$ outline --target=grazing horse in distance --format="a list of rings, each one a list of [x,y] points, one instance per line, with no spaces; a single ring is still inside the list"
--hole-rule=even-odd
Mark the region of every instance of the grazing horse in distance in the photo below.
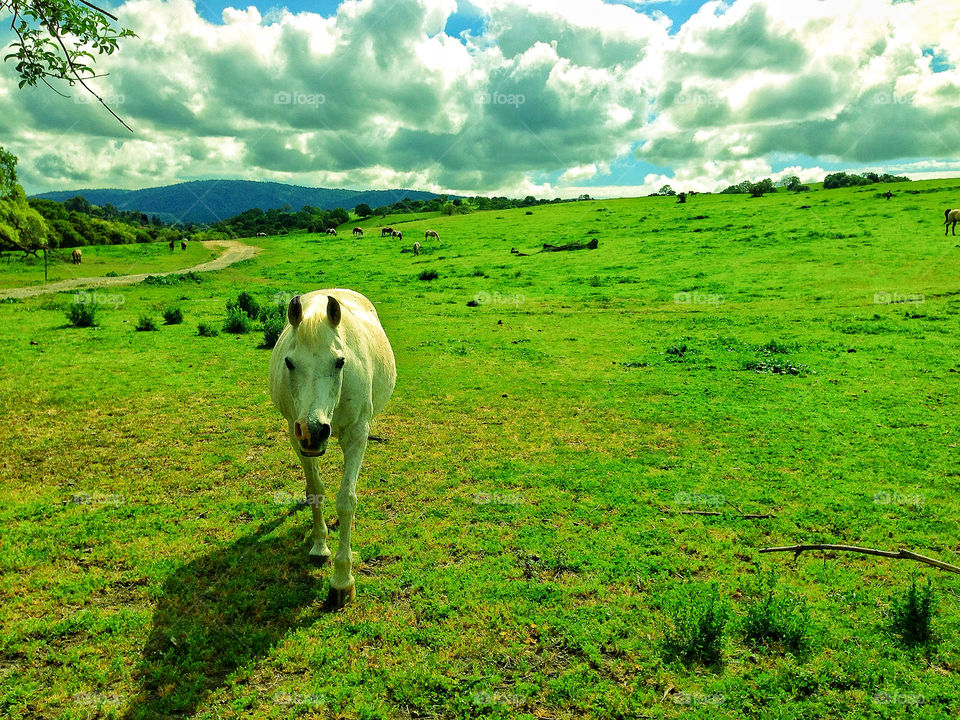
[[[432,230],[428,230],[425,232],[424,239],[426,240],[432,237],[438,240],[439,242],[439,236],[437,232]]]
[[[956,235],[956,227],[960,219],[960,209],[945,210],[945,235],[948,234],[949,227],[952,222],[952,227],[953,235]]]
[[[335,502],[339,523],[339,545],[334,559],[327,608],[340,609],[355,597],[355,579],[352,574],[351,533],[357,500],[356,483],[368,440],[371,422],[390,398],[397,380],[394,354],[372,303],[360,293],[346,289],[317,290],[293,297],[288,304],[286,325],[272,352],[269,382],[271,398],[288,423],[289,439],[305,474],[307,499],[313,510],[312,536],[314,543],[308,557],[313,564],[324,565],[332,555],[327,545],[328,530],[323,513],[324,488],[318,469],[318,458],[325,453],[330,438],[337,438],[344,457],[343,476]]]
[[[403,236],[401,231],[392,231],[392,236],[397,239],[402,241]]]
[[[420,242],[416,240],[413,246],[413,252],[414,256],[418,256],[420,254],[421,246]]]
[[[82,251],[79,249],[74,249],[72,253],[72,264],[76,265],[81,264],[82,258]]]
[[[394,231],[392,227],[385,227],[381,229],[381,237],[391,235],[395,232]]]
[[[351,233],[355,236],[363,236],[363,229],[359,227],[354,227]]]
[[[175,242],[172,238],[169,243],[169,250],[172,251],[174,250],[175,246]]]
[[[185,240],[181,240],[181,250],[184,251],[187,249],[187,243]]]
[[[337,236],[337,232],[335,228],[327,228],[325,232],[326,232],[327,235]]]
[[[258,232],[256,236],[259,237],[267,237],[267,234],[264,232]]]

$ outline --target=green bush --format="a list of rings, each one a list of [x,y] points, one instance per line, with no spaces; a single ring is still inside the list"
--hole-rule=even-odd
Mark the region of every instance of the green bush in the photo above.
[[[156,331],[157,328],[156,324],[152,318],[145,314],[141,314],[138,319],[135,329],[138,331]]]
[[[667,657],[689,663],[713,664],[721,660],[723,640],[729,613],[728,607],[720,600],[716,585],[705,587],[687,586],[679,597],[667,608],[668,624],[663,644],[663,648]]]
[[[758,575],[756,587],[753,588],[746,606],[746,612],[742,625],[742,630],[748,643],[756,645],[766,645],[778,643],[798,655],[809,647],[811,628],[811,621],[805,599],[788,590],[777,592],[777,579],[773,571],[767,576]]]
[[[165,324],[172,325],[181,324],[183,320],[183,314],[180,308],[172,306],[167,308],[163,311],[163,315]]]
[[[72,303],[66,308],[66,313],[69,324],[76,328],[96,326],[97,306],[93,303]]]
[[[428,281],[437,279],[439,275],[437,271],[433,270],[424,270],[419,274],[418,279],[422,281]]]
[[[198,335],[204,337],[214,337],[219,335],[219,331],[211,325],[207,323],[198,323]]]
[[[228,309],[227,317],[223,327],[223,331],[232,334],[244,334],[249,332],[252,328],[252,324],[250,319],[244,310],[237,306],[233,306]]]
[[[263,347],[268,348],[273,348],[278,340],[283,330],[286,323],[286,308],[282,305],[278,304],[270,308],[269,306],[265,307],[261,310],[261,319],[263,323]]]
[[[900,636],[905,644],[910,645],[926,644],[932,639],[932,621],[936,606],[936,601],[931,583],[928,580],[925,587],[918,587],[915,577],[909,589],[901,596],[892,600],[889,616],[890,628],[894,633]]]
[[[258,318],[262,312],[259,304],[256,300],[250,293],[243,291],[238,296],[236,301],[228,301],[227,306],[228,313],[235,308],[240,310],[246,314],[249,319],[253,320]]]

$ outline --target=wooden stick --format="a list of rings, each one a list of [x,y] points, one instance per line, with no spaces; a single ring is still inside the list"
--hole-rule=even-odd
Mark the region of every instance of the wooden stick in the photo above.
[[[803,551],[816,550],[853,552],[893,559],[906,559],[930,565],[949,572],[960,574],[960,567],[955,566],[902,548],[895,552],[855,546],[828,544],[802,544],[793,546],[760,548],[759,553],[784,552],[793,552],[795,560]]]

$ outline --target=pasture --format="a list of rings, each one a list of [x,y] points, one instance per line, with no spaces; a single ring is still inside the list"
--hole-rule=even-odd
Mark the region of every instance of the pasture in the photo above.
[[[959,205],[960,180],[894,185],[894,200],[879,199],[877,186],[754,198],[726,195],[591,201],[449,217],[387,218],[405,236],[401,247],[369,221],[339,227],[339,237],[298,235],[244,240],[264,248],[257,257],[196,279],[112,288],[124,304],[103,307],[96,328],[69,328],[63,315],[69,293],[0,304],[0,567],[0,714],[12,718],[743,718],[943,718],[960,711],[960,607],[957,576],[914,563],[843,553],[758,554],[761,547],[814,542],[911,549],[957,565],[959,559],[960,246],[943,232],[944,208]],[[376,423],[360,476],[353,548],[359,555],[356,600],[339,613],[322,612],[331,572],[308,565],[310,510],[299,505],[304,481],[267,388],[269,355],[258,333],[197,337],[198,321],[222,326],[226,302],[246,289],[265,305],[320,287],[354,288],[374,301],[397,358],[397,391]],[[759,579],[775,569],[781,590],[806,602],[803,648],[749,641],[742,628]],[[712,589],[729,615],[717,659],[688,662],[665,650],[678,607]],[[932,643],[910,648],[888,631],[890,606],[916,578],[931,579],[938,600]],[[137,317],[175,304],[183,310],[184,323],[136,333]],[[330,519],[342,460],[333,447],[320,462]],[[140,246],[83,249],[85,274],[98,250],[141,270]],[[598,250],[519,255],[541,247],[593,238]]]

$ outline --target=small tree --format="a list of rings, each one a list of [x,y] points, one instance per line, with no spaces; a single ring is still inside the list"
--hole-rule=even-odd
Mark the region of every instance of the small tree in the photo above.
[[[766,193],[776,193],[776,187],[770,178],[766,178],[766,179],[750,184],[749,191],[751,197],[760,197]]]
[[[665,185],[660,188],[657,194],[661,196],[673,196],[677,194],[670,185]]]
[[[369,205],[365,203],[361,203],[354,208],[354,212],[358,217],[363,218],[369,217],[375,214]]]

